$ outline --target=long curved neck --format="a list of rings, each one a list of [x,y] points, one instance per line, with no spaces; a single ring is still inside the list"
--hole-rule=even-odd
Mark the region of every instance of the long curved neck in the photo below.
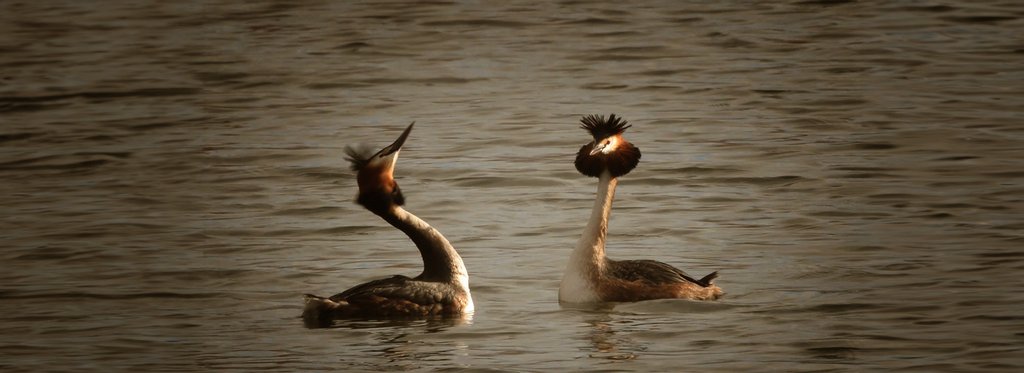
[[[610,213],[618,180],[606,170],[599,175],[598,189],[596,197],[588,223],[573,253],[572,261],[576,263],[584,263],[598,266],[602,265],[605,259],[605,244]]]
[[[416,278],[421,280],[446,282],[453,281],[461,281],[468,278],[468,274],[462,259],[446,238],[438,231],[418,217],[398,206],[394,206],[385,212],[377,214],[390,224],[405,233],[414,243],[420,251],[424,265],[424,272]]]

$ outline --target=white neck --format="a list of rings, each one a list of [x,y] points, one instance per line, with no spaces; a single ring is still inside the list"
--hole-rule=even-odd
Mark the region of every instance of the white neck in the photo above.
[[[590,263],[600,265],[605,257],[605,246],[608,224],[615,190],[618,179],[611,177],[608,171],[604,171],[599,178],[597,194],[586,228],[580,238],[572,255],[574,261]]]
[[[422,219],[398,206],[395,206],[386,214],[380,216],[397,228],[403,231],[415,244],[419,250],[424,264],[424,272],[416,278],[423,280],[445,282],[459,282],[468,294],[469,290],[468,281],[468,273],[461,257],[447,239],[437,230],[432,227]]]
[[[597,300],[594,292],[593,285],[597,275],[604,265],[605,261],[605,245],[609,218],[614,197],[614,192],[617,185],[617,178],[612,177],[606,169],[599,177],[597,194],[588,223],[575,248],[571,255],[560,289],[559,300],[567,302],[588,302]]]
[[[463,313],[471,313],[476,309],[470,292],[468,272],[461,257],[450,243],[440,232],[418,217],[399,206],[394,206],[389,213],[380,216],[397,228],[406,233],[419,249],[424,265],[424,271],[415,279],[427,281],[447,282],[459,285],[465,293],[467,303],[463,309]]]

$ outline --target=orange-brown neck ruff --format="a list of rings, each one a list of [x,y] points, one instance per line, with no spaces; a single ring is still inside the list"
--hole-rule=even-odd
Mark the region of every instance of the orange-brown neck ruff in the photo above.
[[[357,176],[357,182],[359,186],[359,193],[357,202],[378,215],[386,211],[394,206],[400,206],[404,204],[404,197],[393,177],[394,156],[378,164],[367,165],[360,169]],[[397,157],[397,152],[393,155]]]
[[[619,135],[615,135],[614,148],[607,152],[601,151],[591,154],[598,142],[593,142],[583,146],[579,151],[576,157],[575,166],[578,171],[586,176],[599,177],[603,171],[608,170],[612,177],[620,177],[626,175],[638,165],[641,155],[640,149],[624,139]]]
[[[372,191],[378,191],[383,194],[391,194],[397,185],[393,176],[393,168],[388,165],[372,165],[360,170],[357,176],[357,181],[360,193],[364,193]]]

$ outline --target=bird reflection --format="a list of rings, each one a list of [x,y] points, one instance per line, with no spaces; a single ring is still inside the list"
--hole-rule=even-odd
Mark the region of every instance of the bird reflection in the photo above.
[[[589,352],[589,357],[617,361],[632,360],[638,358],[638,352],[646,351],[647,347],[628,336],[616,331],[614,327],[616,323],[611,314],[607,313],[600,313],[588,315],[589,317],[584,320],[590,326],[590,330],[586,335],[592,346]]]
[[[409,318],[373,319],[368,318],[364,319],[356,319],[338,320],[329,327],[335,329],[365,329],[408,328],[422,328],[421,332],[428,333],[435,333],[443,331],[451,327],[472,324],[472,314],[467,314],[450,317]]]
[[[366,337],[374,341],[366,344],[372,347],[359,355],[358,361],[348,362],[364,366],[371,369],[417,369],[424,365],[424,361],[442,362],[446,365],[459,364],[469,353],[469,346],[463,341],[446,337],[430,337],[459,326],[472,324],[471,314],[463,317],[444,317],[421,319],[345,320],[336,322],[329,328],[355,330],[372,333]]]

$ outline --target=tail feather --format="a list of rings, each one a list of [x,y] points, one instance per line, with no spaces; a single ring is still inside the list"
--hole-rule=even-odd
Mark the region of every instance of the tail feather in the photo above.
[[[304,308],[302,316],[305,326],[311,328],[331,326],[336,310],[343,305],[327,298],[309,294],[304,294]]]
[[[698,281],[699,284],[705,287],[708,287],[712,285],[713,280],[717,278],[718,277],[718,273],[719,272],[715,271],[705,276],[699,280]]]

